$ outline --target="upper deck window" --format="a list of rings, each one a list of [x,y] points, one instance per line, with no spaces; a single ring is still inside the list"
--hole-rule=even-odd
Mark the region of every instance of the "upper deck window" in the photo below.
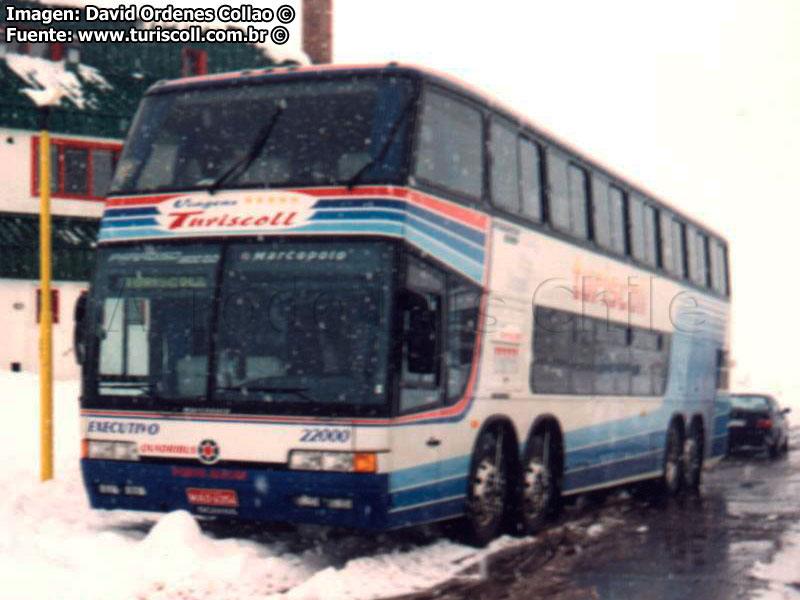
[[[483,146],[482,117],[480,112],[463,102],[440,93],[430,91],[425,96],[421,116],[415,168],[414,172],[417,177],[430,183],[477,200],[482,196],[483,176]]]
[[[587,216],[588,194],[588,175],[585,169],[570,163],[568,180],[572,233],[576,236],[582,238],[589,238],[589,233]]]
[[[542,222],[542,199],[541,170],[541,149],[539,145],[523,136],[520,140],[519,150],[520,154],[520,179],[522,199],[522,211],[523,215],[538,222]]]
[[[549,149],[547,154],[548,172],[550,221],[555,228],[579,238],[587,238],[589,230],[587,217],[588,187],[588,174],[583,168],[568,162],[566,156],[554,149]]]
[[[401,176],[406,154],[407,126],[412,99],[412,81],[402,77],[363,76],[331,79],[311,79],[187,90],[183,89],[145,97],[135,120],[112,187],[112,193],[202,189],[217,183],[226,188],[316,186],[348,183],[357,173],[359,182],[397,182]]]
[[[707,259],[706,236],[698,231],[694,226],[687,226],[686,241],[688,256],[689,277],[692,282],[703,287],[707,286],[708,282],[707,271]]]
[[[519,168],[517,152],[517,136],[515,130],[510,124],[494,119],[491,124],[490,135],[491,163],[491,182],[492,202],[496,206],[514,214],[519,212],[520,203]]]
[[[636,194],[631,197],[629,204],[629,221],[633,256],[642,263],[654,267],[658,265],[658,230],[657,213],[655,208],[646,203],[643,197]]]
[[[715,291],[726,296],[728,292],[727,277],[727,248],[719,241],[715,239],[711,241],[710,257],[710,261],[712,280],[712,286]]]
[[[598,175],[593,175],[593,193],[592,198],[594,234],[594,238],[598,245],[606,249],[611,250],[619,254],[625,254],[626,248],[625,223],[625,191],[611,184],[605,179]]]

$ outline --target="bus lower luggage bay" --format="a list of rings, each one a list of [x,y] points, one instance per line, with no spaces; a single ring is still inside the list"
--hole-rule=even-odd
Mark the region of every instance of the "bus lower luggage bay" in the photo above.
[[[101,225],[94,278],[87,298],[79,305],[75,344],[82,364],[82,473],[93,508],[157,511],[183,509],[202,515],[386,530],[460,518],[460,529],[472,543],[484,544],[510,523],[536,532],[566,496],[639,481],[657,480],[665,494],[698,487],[703,467],[719,460],[726,451],[729,291],[727,245],[725,239],[477,91],[428,70],[391,64],[384,66],[280,68],[159,82],[144,97],[119,161]]]

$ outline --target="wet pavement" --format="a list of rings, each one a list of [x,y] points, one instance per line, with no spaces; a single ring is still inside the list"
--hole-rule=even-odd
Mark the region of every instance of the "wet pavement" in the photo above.
[[[782,534],[800,520],[800,430],[794,430],[790,456],[773,460],[762,454],[737,454],[705,472],[700,495],[683,495],[663,501],[646,495],[640,488],[632,495],[617,492],[604,501],[597,498],[580,498],[575,506],[567,508],[562,519],[528,546],[498,553],[485,564],[431,591],[406,597],[418,600],[425,598],[515,599],[548,598],[559,600],[595,599],[680,600],[688,598],[717,599],[749,599],[766,588],[766,583],[749,575],[756,562],[769,562],[781,546]],[[798,594],[800,598],[800,568],[798,564]]]

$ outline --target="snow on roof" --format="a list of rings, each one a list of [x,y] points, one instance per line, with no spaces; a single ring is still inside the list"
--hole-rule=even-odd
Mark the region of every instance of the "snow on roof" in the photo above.
[[[110,90],[112,87],[95,68],[80,63],[77,67],[77,73],[66,68],[64,61],[57,61],[25,55],[10,53],[5,56],[6,65],[31,88],[22,91],[38,104],[47,101],[48,97],[63,97],[68,99],[80,109],[92,106],[92,100],[85,97],[83,83],[90,83],[102,89]]]

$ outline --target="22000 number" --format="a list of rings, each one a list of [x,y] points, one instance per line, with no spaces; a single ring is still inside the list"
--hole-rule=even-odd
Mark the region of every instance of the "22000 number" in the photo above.
[[[349,441],[351,434],[351,430],[341,429],[318,428],[320,429],[304,429],[299,441],[304,442],[326,442],[343,443]]]

